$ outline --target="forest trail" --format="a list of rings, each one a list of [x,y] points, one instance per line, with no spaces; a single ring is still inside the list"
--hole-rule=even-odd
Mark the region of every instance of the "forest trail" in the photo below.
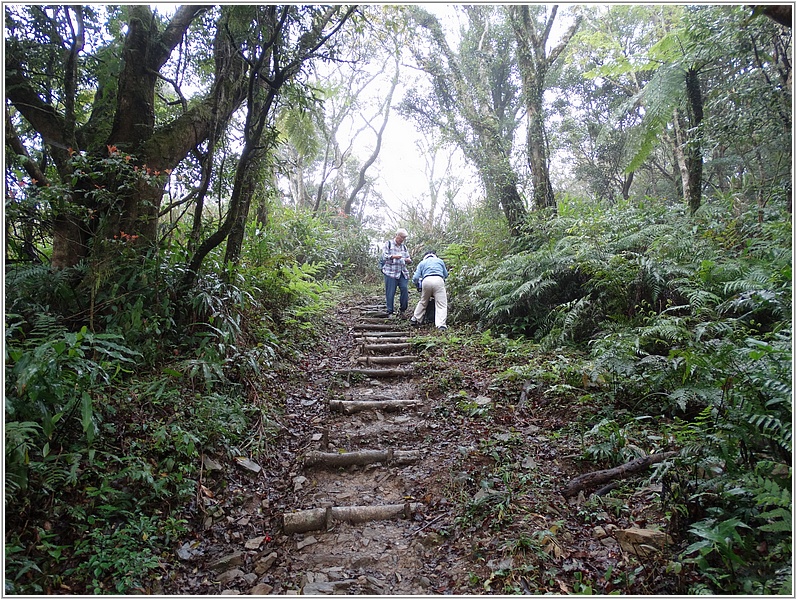
[[[449,442],[435,432],[443,428],[415,381],[417,366],[408,341],[415,331],[406,320],[380,317],[378,300],[367,300],[355,307],[338,306],[335,325],[339,332],[325,355],[320,353],[303,365],[305,386],[288,390],[282,440],[271,465],[248,465],[254,474],[236,486],[225,485],[224,496],[239,499],[204,503],[225,506],[211,515],[202,538],[184,546],[182,582],[173,580],[180,593],[235,594],[279,594],[420,595],[468,593],[468,567],[462,553],[452,548],[442,549],[446,530],[452,529],[455,512],[442,491],[450,481]]]
[[[379,300],[354,295],[331,310],[323,340],[279,372],[263,373],[273,388],[268,397],[284,399],[284,411],[275,422],[259,425],[269,446],[248,456],[204,457],[192,534],[180,540],[176,561],[166,567],[154,594],[205,595],[466,595],[492,593],[577,593],[585,587],[570,575],[575,571],[611,591],[616,583],[604,574],[637,569],[651,561],[637,555],[636,544],[648,544],[667,527],[657,499],[662,485],[640,479],[624,498],[562,495],[562,489],[577,471],[578,441],[558,434],[585,409],[579,402],[552,401],[518,383],[513,389],[496,386],[496,375],[508,366],[457,338],[457,330],[440,333],[431,326],[412,327],[407,320],[379,317]],[[639,578],[629,589],[670,594],[674,584],[652,568],[649,579]]]
[[[328,593],[408,595],[430,593],[442,574],[431,562],[437,536],[430,526],[435,518],[428,505],[433,496],[428,486],[430,474],[423,459],[430,456],[430,434],[436,425],[425,416],[429,409],[414,382],[414,358],[409,352],[408,322],[380,316],[380,305],[355,307],[351,312],[351,343],[357,348],[352,365],[335,371],[344,380],[344,388],[333,392],[329,402],[330,415],[319,424],[304,458],[303,470],[293,478],[298,508],[306,510],[284,514],[284,531],[308,529],[291,535],[295,549],[291,565],[294,572],[301,573],[299,584],[304,595]],[[361,465],[335,467],[338,462],[349,458],[359,462],[368,459],[370,453],[375,459]],[[319,461],[309,465],[311,456]]]

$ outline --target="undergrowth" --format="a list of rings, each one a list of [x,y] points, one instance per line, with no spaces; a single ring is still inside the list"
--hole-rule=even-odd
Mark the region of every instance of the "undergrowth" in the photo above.
[[[613,467],[643,456],[672,449],[678,454],[654,468],[651,481],[662,488],[657,498],[661,526],[672,538],[668,559],[655,569],[669,593],[783,594],[791,590],[792,516],[792,350],[791,227],[788,215],[774,211],[730,212],[720,199],[689,217],[682,208],[653,203],[623,204],[597,211],[559,209],[559,215],[532,215],[528,235],[516,243],[516,251],[496,259],[489,251],[463,259],[449,285],[452,311],[460,324],[444,339],[423,342],[421,347],[450,363],[450,355],[478,345],[483,357],[497,354],[505,369],[492,375],[493,384],[510,398],[534,398],[536,408],[556,403],[578,408],[576,416],[556,433],[579,451],[582,471]],[[472,401],[477,392],[465,390],[468,380],[455,377],[460,365],[440,368],[430,393],[449,396],[470,420],[492,415]],[[525,592],[534,582],[514,567],[484,587],[493,592]],[[570,580],[569,589],[577,593],[618,588],[618,571],[610,577]],[[661,593],[652,580],[627,571],[625,593]],[[520,509],[518,500],[496,501],[489,495],[493,519]],[[506,541],[513,548],[538,551],[530,535]],[[464,520],[484,519],[468,502],[461,509]],[[461,324],[471,319],[481,331],[464,336]],[[516,483],[500,497],[523,496],[523,487]],[[518,535],[516,519],[500,528],[507,535]],[[506,455],[494,456],[493,476]],[[556,591],[541,583],[538,592]],[[458,392],[471,401],[456,400]]]
[[[437,251],[451,267],[449,332],[416,338],[416,352],[428,358],[427,395],[443,400],[438,410],[478,435],[480,443],[457,458],[465,474],[452,474],[452,497],[460,507],[457,528],[474,537],[474,557],[503,556],[472,581],[474,588],[491,593],[699,593],[772,594],[788,592],[792,584],[791,226],[788,217],[773,211],[731,212],[718,200],[689,217],[681,208],[649,202],[585,210],[575,205],[531,215],[526,234],[510,242],[481,230],[473,241],[446,235]],[[5,428],[6,592],[18,594],[71,593],[148,593],[170,558],[175,541],[198,517],[194,506],[201,457],[266,453],[281,404],[280,392],[262,387],[269,374],[314,342],[339,281],[369,279],[373,266],[368,237],[360,228],[286,210],[269,230],[251,224],[238,269],[219,264],[220,251],[212,253],[192,290],[180,288],[186,255],[177,242],[143,257],[124,239],[114,241],[115,258],[59,271],[24,262],[7,269],[5,352],[6,385]],[[633,557],[600,571],[566,557],[575,526],[636,525],[650,518],[674,540],[668,550],[643,564]],[[650,472],[622,483],[596,503],[557,508],[556,494],[569,476],[662,451],[677,452]],[[647,485],[650,517],[622,510]],[[535,430],[513,426],[543,419],[546,430],[528,451]],[[554,477],[539,464],[559,460],[554,448],[569,448]]]
[[[269,375],[315,340],[335,287],[328,279],[330,262],[296,261],[295,248],[306,247],[305,256],[325,257],[324,247],[334,244],[321,221],[297,214],[280,222],[291,238],[277,245],[274,236],[252,236],[245,255],[246,268],[231,269],[218,264],[219,253],[212,254],[192,290],[180,288],[186,255],[178,244],[143,257],[123,240],[115,240],[118,252],[97,265],[54,271],[41,265],[20,264],[8,269],[6,296],[5,363],[6,384],[5,433],[6,594],[149,594],[172,560],[178,539],[202,518],[195,503],[203,457],[259,456],[269,451],[283,399],[266,384]],[[270,239],[271,248],[258,247]]]

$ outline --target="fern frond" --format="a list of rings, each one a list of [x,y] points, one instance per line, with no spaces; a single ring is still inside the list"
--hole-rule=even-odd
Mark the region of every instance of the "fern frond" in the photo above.
[[[571,332],[584,322],[585,316],[589,314],[593,306],[592,301],[587,297],[583,297],[566,305],[566,313],[563,325],[564,332]]]
[[[628,173],[637,170],[651,153],[663,130],[672,118],[673,111],[682,101],[685,82],[685,73],[679,64],[667,64],[658,69],[643,90],[642,97],[645,108],[645,115],[643,119],[643,133],[637,150],[626,169]]]
[[[678,317],[664,316],[660,316],[655,322],[648,326],[639,328],[639,335],[642,340],[647,340],[655,342],[663,342],[672,346],[685,344],[692,338],[691,333],[683,319]]]

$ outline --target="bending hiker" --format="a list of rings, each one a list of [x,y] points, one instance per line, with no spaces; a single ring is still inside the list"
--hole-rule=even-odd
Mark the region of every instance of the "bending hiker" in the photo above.
[[[410,322],[414,325],[420,325],[426,311],[430,298],[434,298],[435,314],[435,324],[438,330],[443,331],[447,329],[446,323],[447,315],[447,294],[444,280],[448,277],[448,271],[444,262],[432,250],[425,254],[423,259],[418,265],[412,279],[416,286],[420,286],[421,296]]]
[[[404,228],[398,229],[393,240],[388,240],[385,244],[381,259],[383,264],[381,269],[385,279],[386,311],[388,315],[392,315],[394,311],[394,304],[396,288],[400,289],[400,316],[403,318],[408,307],[409,297],[408,285],[409,279],[409,274],[407,267],[412,261],[409,253],[404,242],[408,236],[408,232]]]

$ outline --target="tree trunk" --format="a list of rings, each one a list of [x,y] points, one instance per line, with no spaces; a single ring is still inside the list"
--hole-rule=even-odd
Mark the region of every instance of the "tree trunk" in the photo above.
[[[559,44],[548,53],[546,47],[557,13],[558,6],[554,4],[542,27],[538,27],[538,23],[532,15],[530,5],[521,5],[508,7],[511,24],[516,38],[518,65],[520,71],[527,114],[527,150],[530,172],[534,189],[533,198],[535,208],[557,207],[550,178],[549,165],[549,157],[544,122],[543,96],[545,89],[545,79],[548,72],[575,33],[580,24],[580,16],[563,36]]]
[[[509,164],[509,156],[501,155],[495,158],[501,163],[497,166],[500,170],[492,172],[488,171],[484,174],[487,179],[486,187],[488,191],[491,190],[506,218],[511,231],[515,235],[519,234],[525,221],[526,215],[526,208],[517,186],[517,176]]]
[[[527,134],[527,149],[529,160],[529,165],[533,186],[533,204],[538,209],[556,207],[556,202],[549,172],[547,142],[544,127],[544,114],[542,104],[542,93],[527,100],[528,125]]]
[[[129,9],[128,30],[122,52],[123,60],[123,68],[119,79],[117,95],[117,108],[108,143],[116,145],[121,151],[135,155],[139,153],[144,142],[150,138],[155,126],[155,87],[159,65],[155,64],[150,55],[153,51],[158,32],[153,12],[148,5],[130,5]]]
[[[82,219],[65,210],[55,215],[53,223],[53,247],[50,262],[54,268],[65,268],[75,266],[80,260],[88,255],[88,248],[89,232],[85,229]]]
[[[682,121],[681,113],[676,108],[673,118],[673,126],[675,137],[673,148],[674,157],[678,168],[679,177],[680,181],[679,196],[688,202],[689,194],[689,169],[685,150],[687,142],[684,130],[685,125]]]
[[[703,160],[702,153],[702,141],[703,101],[698,74],[695,69],[689,69],[686,74],[686,86],[690,120],[690,133],[687,137],[687,142],[685,151],[686,167],[688,180],[687,187],[688,192],[687,199],[690,214],[694,214],[700,207],[702,200]]]
[[[630,188],[633,181],[634,176],[634,172],[632,170],[629,174],[628,172],[623,179],[621,193],[624,200],[628,200],[630,196]]]
[[[251,160],[251,164],[247,165],[242,186],[237,216],[233,222],[226,244],[224,264],[236,264],[239,259],[243,243],[246,225],[252,201],[255,196],[262,172],[263,160],[265,156],[263,151],[257,149],[254,156]]]
[[[241,218],[246,219],[243,209],[248,209],[251,199],[252,176],[250,172],[252,156],[257,151],[253,144],[247,143],[243,148],[236,173],[235,180],[227,214],[219,229],[202,242],[190,260],[187,267],[183,281],[184,287],[190,287],[195,280],[201,265],[208,253],[225,241],[235,225]]]
[[[475,128],[480,138],[480,144],[482,151],[475,156],[471,155],[477,164],[481,164],[480,175],[485,187],[488,197],[494,198],[497,204],[503,212],[513,235],[519,234],[525,221],[527,212],[522,198],[518,190],[518,179],[515,171],[511,164],[511,158],[507,149],[503,147],[498,132],[487,124],[482,124]]]

